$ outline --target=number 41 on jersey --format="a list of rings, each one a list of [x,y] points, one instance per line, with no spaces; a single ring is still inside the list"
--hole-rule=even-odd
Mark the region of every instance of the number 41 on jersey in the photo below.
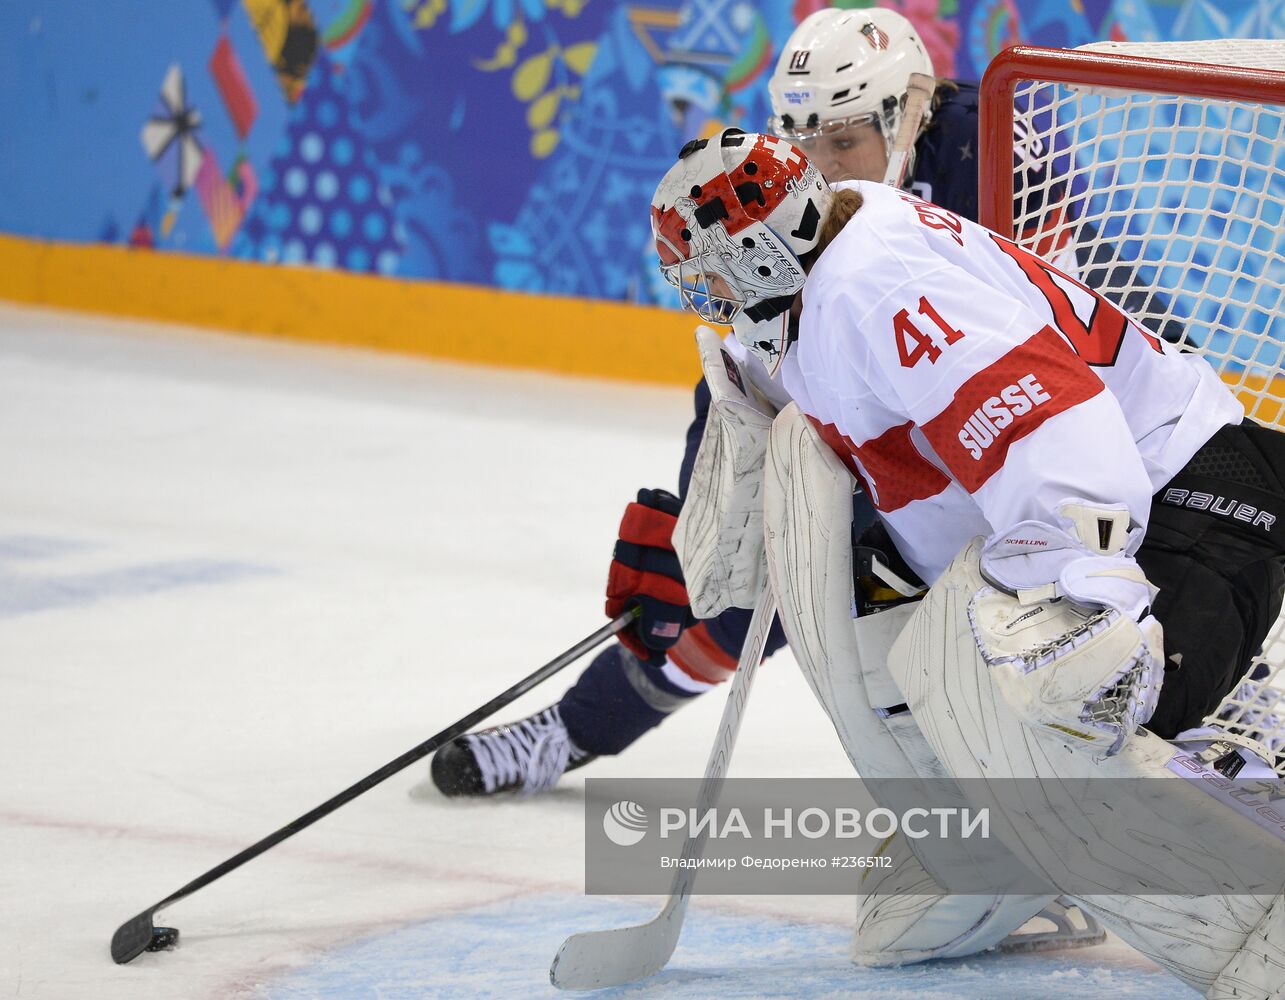
[[[894,337],[900,362],[903,367],[912,368],[925,358],[934,365],[942,352],[942,347],[951,345],[964,338],[964,333],[948,324],[926,297],[920,297],[918,305],[918,314],[928,320],[929,333],[924,333],[911,317],[909,311],[903,308],[893,316]],[[937,340],[941,341],[942,346],[938,346]]]

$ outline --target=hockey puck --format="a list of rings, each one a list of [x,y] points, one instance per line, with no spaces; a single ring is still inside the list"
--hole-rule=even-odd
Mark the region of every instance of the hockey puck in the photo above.
[[[171,950],[176,947],[179,939],[179,929],[172,927],[153,927],[150,943],[146,946],[146,950],[153,952],[164,950]]]

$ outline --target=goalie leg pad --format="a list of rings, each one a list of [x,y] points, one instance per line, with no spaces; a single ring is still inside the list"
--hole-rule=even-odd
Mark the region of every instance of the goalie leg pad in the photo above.
[[[1028,895],[993,896],[945,893],[912,852],[908,839],[896,833],[882,844],[877,854],[890,856],[892,866],[864,871],[856,908],[856,925],[851,957],[859,965],[879,967],[900,965],[944,958],[959,958],[997,947],[1053,901],[1055,897]]]
[[[681,564],[693,613],[700,619],[713,618],[729,607],[752,608],[765,575],[762,522],[763,463],[772,416],[715,332],[704,326],[697,329],[697,341],[711,402],[684,502],[672,539]]]
[[[1250,896],[1203,897],[1094,895],[1078,898],[1077,902],[1121,938],[1211,1000],[1281,1000],[1285,954],[1281,942],[1281,899]]]
[[[1168,767],[1177,751],[1145,730],[1136,734],[1116,756],[1100,759],[1073,750],[1076,737],[1027,723],[999,690],[974,638],[968,612],[973,597],[987,585],[979,570],[980,538],[966,547],[930,590],[893,646],[888,666],[928,742],[954,778],[974,780],[965,787],[973,807],[991,809],[991,830],[1024,864],[1077,901],[1130,944],[1202,991],[1208,990],[1245,947],[1277,901],[1279,886],[1264,885],[1261,895],[1225,895],[1214,890],[1223,877],[1252,888],[1260,878],[1239,852],[1226,849],[1229,829],[1244,844],[1267,855],[1280,849],[1279,839],[1234,812]],[[1200,895],[1126,895],[1110,891],[1133,873],[1156,872],[1162,864],[1166,877]],[[1013,808],[1011,788],[1032,787],[1031,808]],[[1151,777],[1140,795],[1141,782],[1087,781],[1093,779]],[[1271,997],[1278,983],[1246,996]],[[1038,785],[999,779],[1044,778]],[[1086,886],[1101,886],[1108,894],[1086,893]],[[1285,944],[1273,940],[1271,962]],[[1093,819],[1110,812],[1112,821],[1104,824]]]
[[[914,775],[898,745],[879,720],[875,708],[905,701],[888,677],[882,684],[881,700],[873,700],[867,689],[869,658],[862,658],[852,620],[853,581],[850,529],[854,480],[836,456],[825,446],[795,404],[788,405],[772,425],[768,447],[764,507],[768,573],[779,602],[778,615],[792,651],[816,697],[825,708],[858,774],[869,776]]]
[[[1208,1000],[1242,1000],[1260,997],[1269,1000],[1285,996],[1285,895],[1276,898],[1267,912],[1248,934],[1242,948],[1223,969],[1207,993]]]
[[[765,521],[769,575],[779,603],[778,614],[794,655],[859,775],[868,779],[906,777],[943,779],[947,775],[907,712],[887,712],[905,699],[886,668],[888,650],[915,610],[911,604],[852,620],[853,576],[851,534],[853,478],[792,403],[777,418],[771,431],[766,464]],[[998,904],[994,896],[944,896],[945,873],[976,861],[941,841],[916,843],[915,851],[903,840],[908,865],[897,864],[887,875],[909,881],[859,896],[854,957],[868,964],[893,964],[972,953],[992,946],[1021,925],[1051,897],[1013,897],[1013,903]],[[904,898],[883,894],[895,888]]]

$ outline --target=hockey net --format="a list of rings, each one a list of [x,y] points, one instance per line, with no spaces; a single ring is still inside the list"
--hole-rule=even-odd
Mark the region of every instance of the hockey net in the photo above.
[[[980,221],[1063,267],[1125,308],[1157,334],[1205,357],[1237,394],[1251,420],[1285,428],[1285,101],[1285,41],[1236,40],[1168,43],[1101,43],[1067,51],[1020,46],[999,55],[982,81]],[[1275,752],[1278,771],[1285,775],[1285,622],[1278,619],[1248,676],[1215,713],[1220,726],[1260,739]]]

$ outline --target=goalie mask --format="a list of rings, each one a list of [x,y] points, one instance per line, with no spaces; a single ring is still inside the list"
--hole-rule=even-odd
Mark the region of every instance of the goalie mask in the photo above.
[[[727,129],[715,137],[689,142],[659,184],[651,204],[652,228],[663,276],[679,290],[683,306],[713,325],[731,325],[738,340],[760,359],[770,374],[775,374],[790,344],[789,314],[795,295],[802,289],[806,276],[799,258],[816,246],[832,195],[823,177],[797,148],[776,137]]]
[[[876,8],[850,9],[825,8],[806,17],[787,40],[768,85],[773,113],[767,129],[795,144],[826,169],[831,182],[847,179],[882,179],[882,175],[863,177],[836,173],[832,160],[843,160],[865,127],[874,127],[882,138],[886,158],[898,129],[911,73],[935,75],[930,56],[910,21],[895,11]]]

